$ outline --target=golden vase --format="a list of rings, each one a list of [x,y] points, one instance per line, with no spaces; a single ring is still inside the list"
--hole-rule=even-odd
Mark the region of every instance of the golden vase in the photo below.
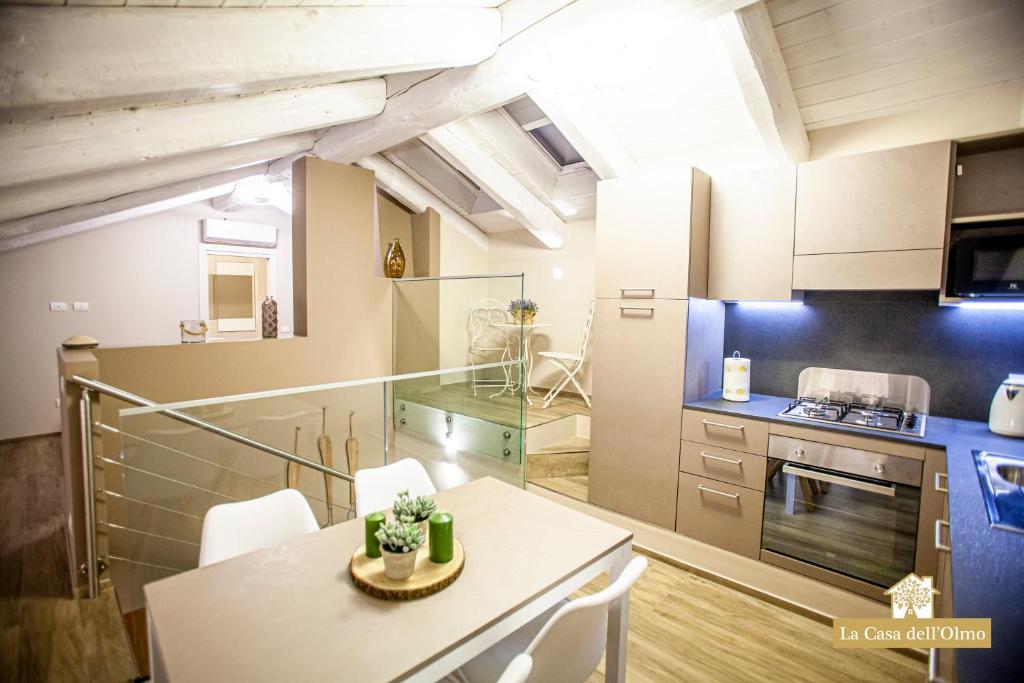
[[[406,265],[406,259],[398,238],[397,237],[389,244],[384,261],[384,272],[387,278],[400,278],[404,276]]]

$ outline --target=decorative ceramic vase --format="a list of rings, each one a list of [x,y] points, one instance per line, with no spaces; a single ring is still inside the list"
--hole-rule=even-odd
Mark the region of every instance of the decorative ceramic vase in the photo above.
[[[404,276],[406,265],[406,260],[398,238],[397,237],[389,244],[384,261],[384,272],[387,277],[392,278],[400,278]]]
[[[263,338],[277,338],[278,334],[278,304],[269,294],[261,305],[262,317],[262,334]]]
[[[512,311],[513,321],[518,324],[530,325],[534,323],[536,312],[518,309]]]
[[[414,572],[418,550],[402,553],[391,552],[385,548],[381,548],[384,564],[385,574],[388,578],[396,580],[402,580],[411,577]]]

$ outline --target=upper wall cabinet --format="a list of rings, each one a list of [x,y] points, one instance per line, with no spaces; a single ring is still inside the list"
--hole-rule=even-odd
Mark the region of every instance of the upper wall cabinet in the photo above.
[[[681,172],[646,174],[602,181],[597,186],[596,274],[596,297],[601,298],[635,298],[682,299],[707,296],[707,252],[709,224],[710,178],[695,168]]]
[[[712,178],[710,219],[711,223],[709,258],[709,299],[739,301],[790,301],[792,296],[794,225],[797,169],[794,164],[718,175]]]
[[[953,148],[951,142],[945,141],[807,163],[798,165],[793,289],[940,289],[942,254],[948,221]]]

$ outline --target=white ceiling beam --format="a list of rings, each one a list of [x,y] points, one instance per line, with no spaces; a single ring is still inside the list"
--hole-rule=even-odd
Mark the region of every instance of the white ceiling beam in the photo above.
[[[0,223],[0,252],[11,250],[163,211],[231,192],[240,180],[265,174],[266,165],[232,170],[186,182],[113,198],[105,202],[69,208],[14,221]]]
[[[429,208],[433,209],[441,215],[443,221],[449,224],[482,249],[486,250],[489,246],[489,237],[439,197],[429,192],[398,167],[379,154],[356,161],[357,166],[374,171],[377,184],[409,208],[417,212],[422,212]]]
[[[52,8],[8,6],[0,9],[0,62],[5,66],[0,72],[0,122],[254,93],[369,78],[385,74],[472,65],[492,56],[498,45],[501,20],[499,10],[476,7],[347,7],[183,8],[66,7]]]
[[[580,104],[577,98],[559,94],[548,88],[536,87],[528,91],[529,95],[601,179],[615,178],[635,174],[638,170],[638,165],[611,129],[600,117],[600,113]]]
[[[477,198],[477,188],[428,147],[418,140],[411,140],[383,153],[384,157],[406,173],[421,186],[439,197],[443,197],[461,214],[468,217]]]
[[[783,57],[767,9],[762,1],[717,18],[717,30],[734,69],[748,109],[768,149],[780,161],[797,163],[809,159],[809,142]]]
[[[26,184],[0,189],[0,222],[7,221],[67,207],[104,201],[115,196],[155,188],[217,173],[226,169],[233,169],[273,160],[283,156],[305,152],[311,149],[315,139],[312,131],[294,135],[275,138],[138,164],[133,166]]]
[[[422,141],[475,182],[548,248],[557,249],[563,245],[566,232],[565,222],[555,212],[523,186],[520,182],[490,156],[469,141],[458,124],[450,124],[430,131],[421,137]]]
[[[189,104],[109,112],[0,126],[0,187],[131,165],[139,162],[208,150],[235,144],[295,133],[374,116],[384,109],[385,85],[383,78],[360,81]]]
[[[616,19],[626,14],[645,17],[659,25],[683,26],[710,18],[748,4],[754,0],[633,0],[627,4],[620,0],[575,0],[506,40],[492,57],[475,66],[446,70],[391,97],[384,112],[371,120],[335,127],[318,141],[314,153],[321,158],[342,163],[350,163],[391,147],[457,120],[495,108],[521,95],[555,70],[552,66],[566,59],[579,61],[579,46],[599,41],[602,34],[616,31]]]

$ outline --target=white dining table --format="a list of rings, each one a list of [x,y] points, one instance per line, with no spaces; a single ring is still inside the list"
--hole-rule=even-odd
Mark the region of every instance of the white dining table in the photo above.
[[[437,681],[567,597],[605,571],[615,579],[632,557],[632,533],[510,485],[488,477],[436,494],[439,508],[453,513],[455,534],[465,549],[465,566],[458,580],[435,595],[408,602],[385,602],[361,592],[349,577],[348,561],[364,539],[363,519],[351,520],[271,548],[264,549],[148,584],[145,588],[150,632],[153,681],[243,680],[250,681],[314,680],[360,681]],[[605,681],[625,681],[629,599],[628,592],[609,608]]]
[[[506,347],[502,357],[502,361],[518,359],[518,350],[514,351],[514,346],[518,346],[520,336],[522,336],[522,348],[525,361],[525,377],[520,377],[520,383],[524,389],[524,394],[529,405],[533,405],[530,397],[533,362],[533,357],[531,349],[531,340],[535,332],[541,329],[551,327],[552,323],[532,323],[528,324],[512,323],[493,323],[494,327],[501,331],[505,339]],[[506,373],[506,383],[502,390],[492,396],[492,398],[499,396],[506,392],[514,391],[519,387],[512,378],[512,373]]]

